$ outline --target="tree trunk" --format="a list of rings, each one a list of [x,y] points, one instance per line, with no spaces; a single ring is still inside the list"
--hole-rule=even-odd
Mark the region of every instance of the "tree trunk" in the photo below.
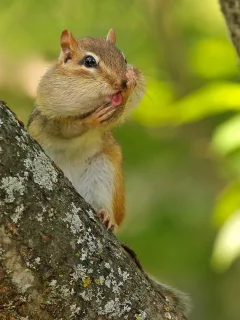
[[[184,318],[156,288],[154,284],[130,257],[116,237],[108,231],[97,217],[92,209],[75,190],[63,174],[45,154],[41,148],[29,135],[5,104],[0,101],[0,319],[39,319],[43,320],[54,319],[95,319],[142,319],[162,319],[172,319],[179,320]]]

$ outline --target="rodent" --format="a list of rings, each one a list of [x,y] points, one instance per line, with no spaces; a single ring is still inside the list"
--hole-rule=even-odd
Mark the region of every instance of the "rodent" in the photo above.
[[[121,149],[115,140],[111,132],[111,128],[121,123],[132,108],[138,105],[144,95],[145,87],[145,80],[141,71],[127,63],[125,56],[116,46],[116,32],[111,28],[105,39],[88,37],[76,40],[70,31],[64,30],[60,37],[61,52],[59,57],[41,78],[37,89],[36,106],[29,119],[28,126],[29,132],[54,162],[59,166],[78,192],[96,211],[108,229],[113,230],[122,223],[125,215],[125,197],[122,167],[122,156]]]

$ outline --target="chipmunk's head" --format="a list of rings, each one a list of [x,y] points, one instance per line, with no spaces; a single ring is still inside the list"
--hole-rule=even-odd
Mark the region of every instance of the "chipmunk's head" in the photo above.
[[[112,120],[120,118],[130,109],[138,104],[144,95],[145,87],[143,74],[137,69],[128,63],[123,53],[115,46],[116,36],[114,30],[110,29],[106,39],[94,38],[87,37],[77,41],[67,29],[63,31],[61,37],[61,51],[59,59],[50,68],[42,78],[39,84],[37,94],[37,104],[41,111],[51,118],[83,115],[95,110],[102,105],[107,104],[111,104],[116,107],[116,112],[113,113]]]

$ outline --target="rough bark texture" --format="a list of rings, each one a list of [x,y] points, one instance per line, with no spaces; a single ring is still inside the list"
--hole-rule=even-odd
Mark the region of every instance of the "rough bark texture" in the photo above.
[[[174,309],[164,297],[159,294],[153,285],[130,258],[114,235],[108,232],[96,216],[92,208],[82,199],[62,173],[46,155],[41,148],[28,134],[4,103],[0,101],[0,319],[82,319],[153,319],[182,319],[182,315],[176,313]]]
[[[219,0],[223,14],[225,18],[228,29],[233,43],[238,55],[239,58],[240,56],[240,0]]]

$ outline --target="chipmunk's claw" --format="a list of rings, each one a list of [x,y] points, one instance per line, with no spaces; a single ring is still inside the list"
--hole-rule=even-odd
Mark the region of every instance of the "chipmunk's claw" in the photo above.
[[[110,215],[103,209],[102,209],[97,212],[97,213],[99,217],[103,223],[110,232],[114,232],[114,231],[116,227],[116,225],[115,224],[111,222]]]

